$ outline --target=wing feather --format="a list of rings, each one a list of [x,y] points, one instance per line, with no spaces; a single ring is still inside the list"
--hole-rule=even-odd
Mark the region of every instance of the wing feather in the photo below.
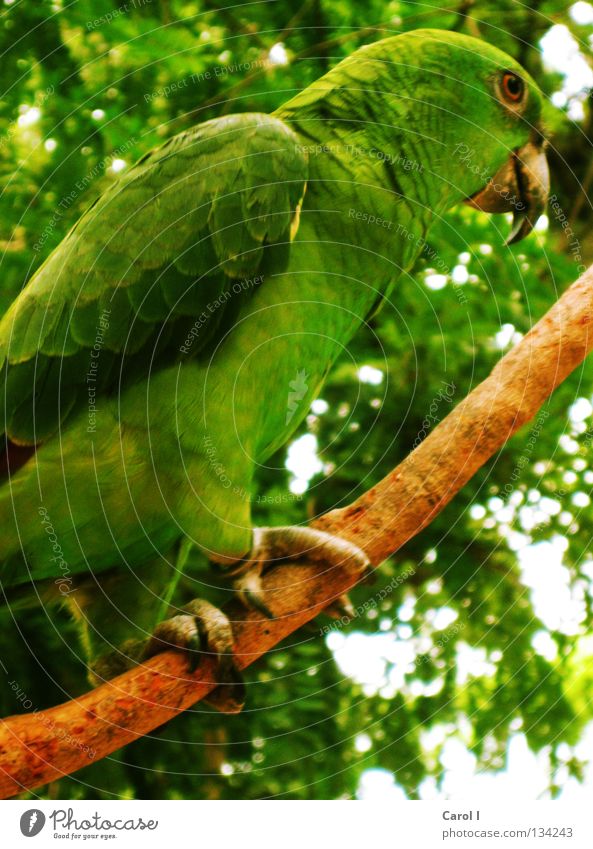
[[[137,353],[148,351],[147,361],[158,368],[150,354],[158,339],[158,352],[165,362],[165,339],[179,337],[164,325],[186,327],[189,319],[207,316],[191,354],[196,356],[236,319],[242,296],[220,297],[232,291],[232,281],[259,274],[266,246],[290,242],[298,222],[298,212],[306,189],[307,158],[296,135],[282,121],[264,114],[244,114],[213,120],[179,135],[143,157],[119,182],[108,189],[83,215],[10,306],[0,322],[0,384],[4,397],[4,428],[11,441],[32,445],[52,435],[85,393],[81,391],[94,345],[109,356],[109,374],[118,372],[111,361],[130,357],[135,366],[126,370],[137,378]],[[104,380],[100,391],[114,389]]]

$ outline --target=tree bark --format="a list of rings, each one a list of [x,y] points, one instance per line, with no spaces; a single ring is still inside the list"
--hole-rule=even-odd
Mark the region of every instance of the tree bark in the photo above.
[[[364,548],[375,567],[427,526],[474,474],[523,425],[534,417],[547,397],[583,361],[593,346],[593,267],[587,270],[518,344],[500,360],[488,378],[476,387],[397,468],[350,506],[330,512],[315,522],[315,526],[347,538]],[[150,731],[202,699],[215,687],[215,665],[207,657],[194,674],[188,674],[185,656],[167,651],[77,699],[45,711],[10,717],[0,722],[0,797],[5,798],[59,778],[105,756]],[[270,620],[232,604],[227,611],[233,623],[238,667],[247,667],[295,630],[318,615],[330,602],[350,589],[356,578],[344,572],[304,563],[274,568],[265,577],[266,602],[277,618]]]

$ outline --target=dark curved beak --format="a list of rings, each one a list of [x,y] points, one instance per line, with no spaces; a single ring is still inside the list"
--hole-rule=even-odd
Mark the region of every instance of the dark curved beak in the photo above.
[[[489,181],[483,189],[466,199],[465,203],[482,211],[494,213],[513,212],[513,220],[511,232],[506,240],[505,245],[517,243],[530,233],[539,217],[545,210],[550,186],[548,165],[542,144],[531,141],[514,151],[507,161]]]

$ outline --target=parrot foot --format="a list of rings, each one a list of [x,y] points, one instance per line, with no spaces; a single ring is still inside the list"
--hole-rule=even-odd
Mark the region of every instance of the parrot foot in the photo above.
[[[353,572],[364,581],[374,574],[369,559],[363,550],[346,539],[310,527],[292,526],[281,527],[259,527],[253,529],[253,546],[248,558],[235,568],[234,574],[233,587],[245,605],[253,607],[269,618],[275,618],[264,599],[261,579],[264,571],[279,561],[304,559]],[[347,596],[341,596],[330,604],[328,610],[331,614],[340,611],[340,616],[352,610],[352,606]]]
[[[144,659],[148,659],[158,653],[171,649],[179,649],[188,653],[190,661],[190,671],[194,672],[204,654],[216,654],[220,685],[203,700],[224,713],[238,713],[244,705],[245,687],[241,674],[236,665],[233,655],[233,638],[231,624],[223,612],[205,600],[195,599],[183,608],[183,612],[158,624],[144,650]]]

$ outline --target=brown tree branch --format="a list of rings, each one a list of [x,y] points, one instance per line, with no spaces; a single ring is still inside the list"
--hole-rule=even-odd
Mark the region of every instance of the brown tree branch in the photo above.
[[[428,525],[474,474],[523,425],[535,415],[548,396],[582,362],[593,346],[593,266],[578,279],[520,343],[501,359],[488,378],[469,394],[394,471],[350,506],[324,515],[315,526],[348,538],[365,549],[376,566]],[[7,797],[66,775],[146,734],[203,698],[214,688],[214,663],[208,657],[194,674],[188,674],[186,658],[176,652],[166,652],[75,700],[45,711],[6,718],[0,725],[0,796]],[[277,617],[272,621],[232,605],[228,612],[234,623],[238,666],[245,668],[299,627],[316,616],[334,599],[348,590],[356,579],[336,569],[322,571],[306,563],[273,569],[265,578],[266,601]]]

